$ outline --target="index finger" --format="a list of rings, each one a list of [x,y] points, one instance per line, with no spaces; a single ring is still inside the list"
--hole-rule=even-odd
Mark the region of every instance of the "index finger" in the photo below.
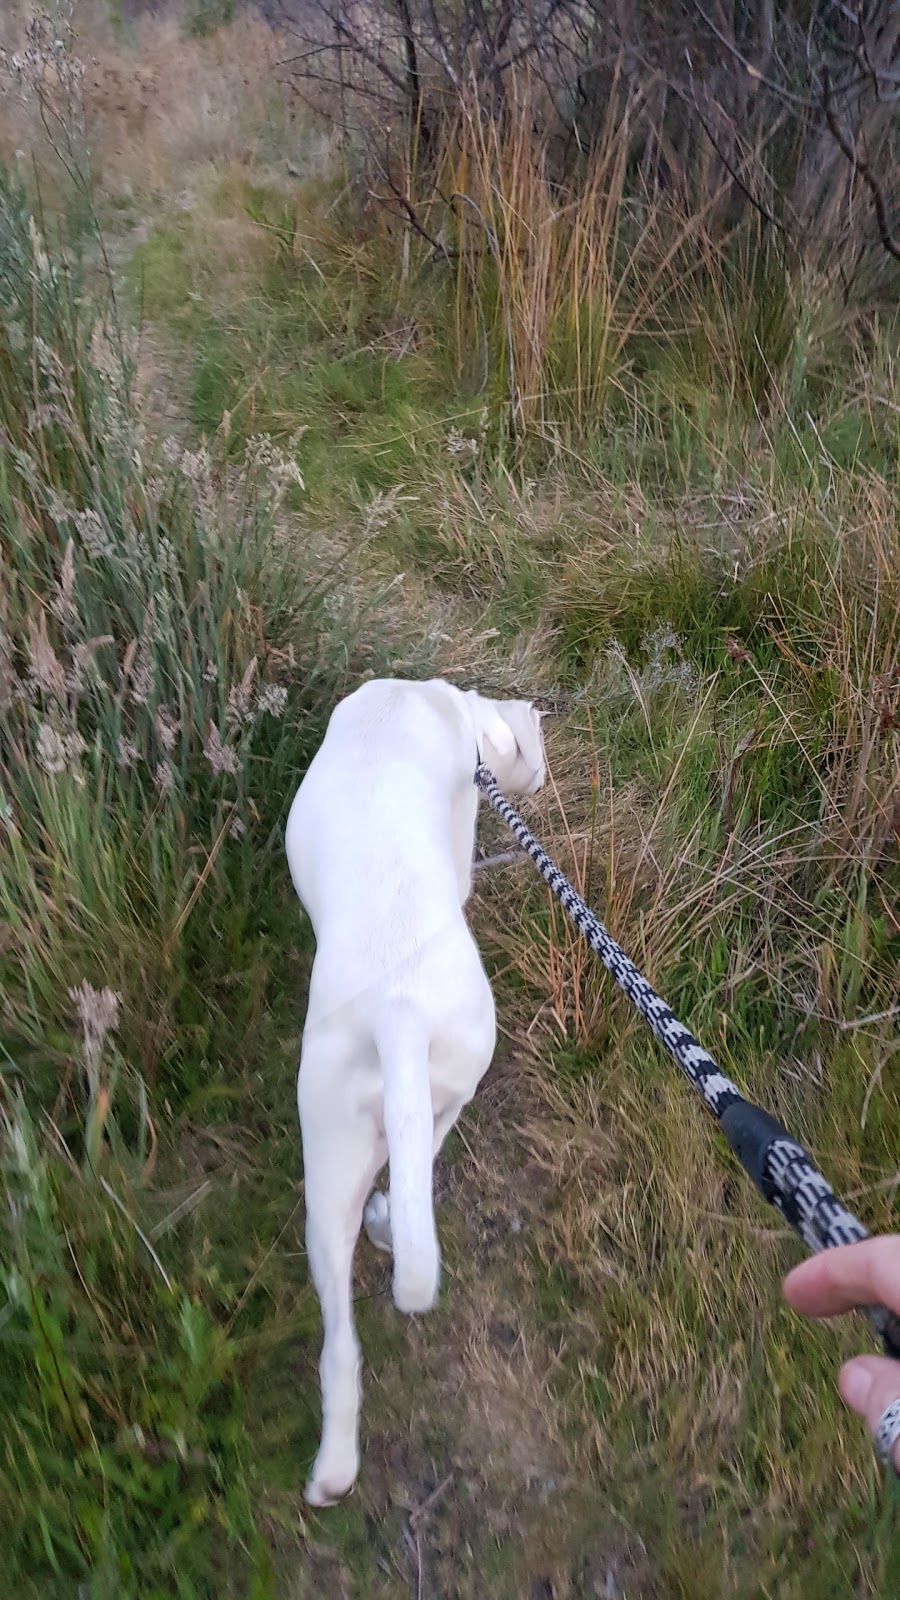
[[[792,1270],[785,1279],[783,1287],[786,1300],[797,1311],[808,1316],[821,1317],[838,1314],[866,1305],[880,1303],[895,1311],[900,1311],[900,1236],[890,1235],[867,1239],[858,1243],[825,1250]]]

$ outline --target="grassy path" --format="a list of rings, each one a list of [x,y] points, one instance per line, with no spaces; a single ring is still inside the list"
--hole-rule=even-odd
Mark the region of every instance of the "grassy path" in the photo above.
[[[685,1087],[519,865],[480,878],[472,916],[496,987],[503,1042],[486,1084],[438,1165],[446,1286],[432,1318],[406,1323],[391,1308],[384,1262],[360,1245],[357,1310],[365,1362],[363,1474],[346,1506],[314,1516],[300,1502],[317,1435],[317,1308],[306,1277],[294,1076],[310,945],[280,854],[283,811],[335,698],[369,672],[441,672],[489,690],[541,694],[557,708],[547,734],[553,781],[529,815],[616,935],[736,1081],[784,1118],[873,1228],[895,1222],[900,1099],[896,1063],[900,553],[896,368],[884,329],[831,325],[817,285],[782,306],[792,344],[763,396],[742,394],[729,364],[745,326],[728,296],[710,301],[729,333],[715,353],[635,329],[602,414],[580,429],[545,426],[513,452],[499,395],[455,359],[453,287],[424,265],[398,283],[396,238],[351,204],[322,144],[271,89],[269,42],[245,22],[200,41],[161,30],[99,58],[108,228],[121,307],[144,331],[131,386],[97,332],[108,310],[91,271],[63,291],[50,224],[38,244],[16,185],[4,188],[7,346],[0,346],[0,423],[9,442],[0,485],[0,689],[5,868],[0,896],[5,1177],[11,1205],[0,1381],[9,1427],[0,1475],[0,1518],[15,1595],[151,1596],[491,1600],[888,1600],[898,1592],[896,1497],[876,1476],[868,1443],[837,1402],[832,1377],[861,1330],[805,1328],[781,1307],[778,1281],[797,1252],[733,1167]],[[70,992],[84,982],[120,996],[113,1027],[95,1049]],[[140,129],[123,124],[108,82],[131,83],[153,77]],[[198,124],[184,75],[232,110]]]

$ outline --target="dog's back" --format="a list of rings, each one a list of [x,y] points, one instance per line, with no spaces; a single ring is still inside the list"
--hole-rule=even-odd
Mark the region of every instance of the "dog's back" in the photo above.
[[[365,956],[373,963],[373,978],[385,959],[393,960],[395,938],[407,947],[415,929],[425,937],[432,908],[462,901],[468,889],[477,799],[470,770],[473,736],[467,724],[464,696],[438,680],[422,684],[375,679],[341,702],[331,717],[324,740],[295,797],[287,823],[286,848],[294,886],[311,919],[319,947],[349,948],[354,966]]]

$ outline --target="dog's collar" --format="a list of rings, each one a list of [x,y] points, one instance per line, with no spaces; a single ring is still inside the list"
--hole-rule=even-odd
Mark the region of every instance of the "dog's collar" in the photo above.
[[[486,793],[492,788],[496,790],[496,780],[492,772],[484,763],[479,756],[473,779],[475,786],[480,792]]]

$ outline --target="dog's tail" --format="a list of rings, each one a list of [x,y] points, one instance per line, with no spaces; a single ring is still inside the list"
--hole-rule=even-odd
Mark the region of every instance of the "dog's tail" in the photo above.
[[[406,1313],[426,1312],[436,1300],[440,1275],[440,1258],[434,1216],[432,1166],[433,1116],[428,1057],[428,1038],[425,1023],[415,1009],[397,1001],[385,1007],[377,1022],[376,1043],[384,1079],[384,1117],[390,1167],[390,1222],[394,1263],[393,1296],[397,1308]]]

